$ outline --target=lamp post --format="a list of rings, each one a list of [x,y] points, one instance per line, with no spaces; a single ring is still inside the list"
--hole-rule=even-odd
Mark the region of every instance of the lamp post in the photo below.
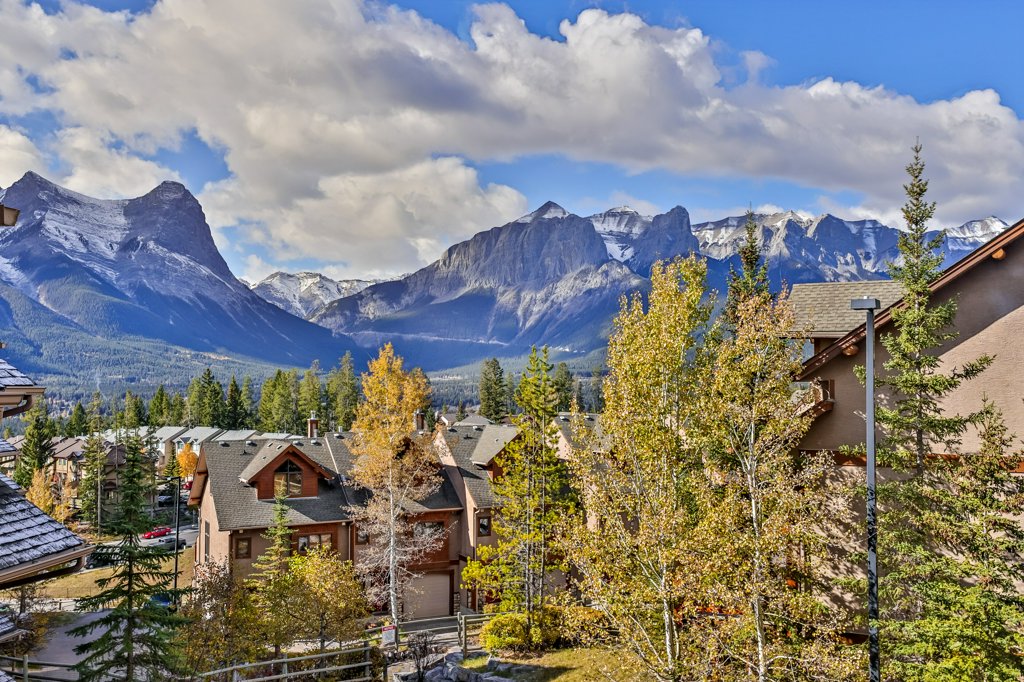
[[[851,309],[866,311],[865,359],[866,415],[866,479],[867,485],[866,508],[868,564],[867,571],[868,593],[869,652],[869,682],[880,682],[880,658],[879,635],[877,625],[879,615],[878,594],[876,480],[874,366],[875,313],[881,306],[877,299],[865,297],[851,300]]]

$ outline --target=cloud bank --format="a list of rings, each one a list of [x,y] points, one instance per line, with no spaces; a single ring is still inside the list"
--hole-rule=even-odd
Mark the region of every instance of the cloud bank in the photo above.
[[[215,228],[238,225],[244,241],[262,245],[277,262],[307,257],[336,262],[355,275],[407,271],[436,258],[447,244],[527,212],[525,198],[513,187],[481,183],[472,163],[556,153],[576,160],[614,163],[630,171],[661,169],[692,176],[771,177],[827,191],[852,190],[865,198],[854,210],[888,217],[902,202],[903,169],[915,137],[923,141],[940,224],[954,224],[993,213],[1013,217],[1020,208],[1018,178],[1024,176],[1023,123],[993,90],[975,91],[953,99],[925,103],[889,90],[830,79],[782,87],[761,85],[756,75],[771,59],[758,53],[744,53],[747,82],[727,88],[708,38],[700,29],[651,26],[637,16],[590,9],[560,24],[561,41],[533,34],[508,5],[478,5],[467,41],[409,11],[351,0],[162,0],[145,14],[111,13],[71,4],[52,16],[13,0],[0,0],[0,19],[13,39],[0,45],[0,114],[15,116],[49,111],[60,124],[53,140],[35,142],[15,128],[0,125],[0,183],[47,158],[76,190],[103,196],[139,194],[174,172],[152,160],[155,151],[175,148],[192,133],[223,155],[231,177],[203,187],[200,198]]]

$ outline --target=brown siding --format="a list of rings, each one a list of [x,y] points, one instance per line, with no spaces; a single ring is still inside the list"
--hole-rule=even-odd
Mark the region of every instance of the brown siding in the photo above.
[[[274,471],[289,459],[302,469],[302,497],[315,497],[318,493],[318,472],[306,462],[298,457],[289,457],[287,453],[282,453],[282,455],[274,460],[254,478],[253,483],[257,490],[258,499],[270,499],[274,497]]]

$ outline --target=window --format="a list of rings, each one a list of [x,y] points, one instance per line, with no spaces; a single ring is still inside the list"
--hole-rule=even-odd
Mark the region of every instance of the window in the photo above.
[[[369,540],[369,533],[357,527],[356,532],[355,544],[367,544]]]
[[[210,526],[209,521],[205,521],[204,524],[203,550],[204,556],[204,560],[209,561],[210,530]]]
[[[414,532],[419,537],[432,537],[437,538],[444,534],[444,522],[420,522],[415,524]]]
[[[291,460],[288,460],[274,472],[274,484],[275,492],[282,487],[287,497],[297,497],[302,495],[302,471],[300,467]]]
[[[478,536],[483,537],[491,535],[491,516],[481,516],[478,520]]]
[[[332,545],[332,538],[331,534],[314,534],[310,535],[300,535],[298,538],[298,552],[302,554],[318,547],[322,547],[330,549]]]
[[[251,538],[247,537],[240,537],[235,540],[235,559],[249,559],[251,556]]]

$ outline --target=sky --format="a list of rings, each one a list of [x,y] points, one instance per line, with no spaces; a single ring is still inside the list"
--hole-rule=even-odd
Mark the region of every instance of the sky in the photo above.
[[[438,258],[447,246],[553,201],[584,216],[624,204],[650,215],[684,205],[694,222],[741,214],[747,207],[876,219],[899,227],[904,173],[915,140],[921,141],[939,228],[993,215],[1012,223],[1024,216],[1024,82],[1016,32],[1024,22],[1024,3],[979,1],[825,3],[697,0],[693,2],[545,0],[482,4],[441,0],[115,0],[27,2],[0,0],[0,186],[8,186],[30,169],[83,194],[104,198],[141,196],[166,179],[181,181],[200,199],[224,258],[236,274],[253,282],[275,271],[317,270],[336,278],[383,277],[410,272]]]

